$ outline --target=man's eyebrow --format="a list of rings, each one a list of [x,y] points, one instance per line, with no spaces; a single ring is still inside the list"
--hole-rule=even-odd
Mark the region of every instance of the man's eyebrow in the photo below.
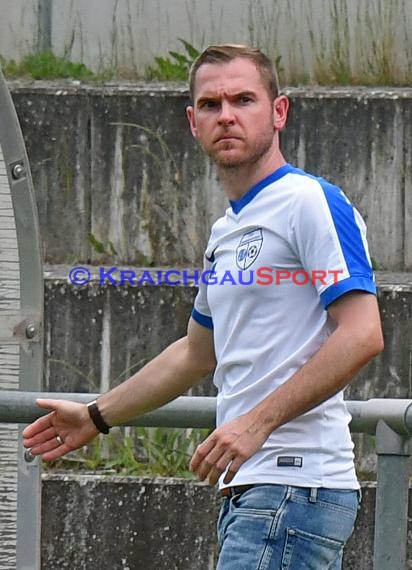
[[[228,95],[228,99],[236,99],[242,97],[250,97],[252,98],[256,96],[256,94],[254,91],[246,90],[241,90]],[[205,94],[197,99],[196,104],[198,106],[205,102],[212,101],[218,101],[221,99],[221,95],[211,94]]]
[[[243,97],[246,96],[251,97],[255,97],[256,95],[257,94],[253,91],[247,90],[243,90],[232,95],[233,98]]]
[[[219,99],[219,97],[217,96],[209,95],[205,95],[201,97],[199,97],[196,101],[196,105],[199,106],[203,103],[206,102],[211,101],[215,101]]]

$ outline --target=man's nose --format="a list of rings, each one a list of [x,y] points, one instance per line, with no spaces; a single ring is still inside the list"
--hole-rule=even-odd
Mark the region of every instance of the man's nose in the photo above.
[[[219,124],[233,124],[235,120],[235,116],[233,107],[230,103],[226,101],[222,101],[218,121],[219,119]]]

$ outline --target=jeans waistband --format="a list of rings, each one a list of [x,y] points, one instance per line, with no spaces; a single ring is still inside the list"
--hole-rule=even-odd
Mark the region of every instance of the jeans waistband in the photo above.
[[[231,497],[239,495],[259,485],[248,484],[250,485],[243,485],[228,487],[221,489],[220,492],[221,497]]]

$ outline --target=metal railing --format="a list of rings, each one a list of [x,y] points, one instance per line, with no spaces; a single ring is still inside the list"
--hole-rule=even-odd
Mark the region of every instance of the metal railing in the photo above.
[[[38,217],[29,163],[17,117],[7,86],[0,70],[0,275],[0,399],[2,390],[33,391],[41,389],[43,361],[43,275]],[[40,523],[40,470],[37,462],[27,463],[20,451],[21,425],[0,425],[0,568],[12,568],[17,570],[36,569],[40,567]]]
[[[406,566],[409,480],[409,461],[411,453],[412,421],[412,400],[396,399],[373,399],[366,401],[347,401],[348,410],[352,416],[350,427],[352,432],[376,435],[377,471],[377,483],[375,517],[374,552],[374,570],[403,570]],[[215,426],[216,399],[212,397],[186,397],[182,396],[159,409],[139,417],[126,425],[153,427],[205,428]],[[45,413],[34,404],[37,397],[68,399],[86,403],[98,394],[49,393],[21,392],[1,390],[0,423],[30,423]],[[26,454],[26,461],[32,461],[30,454]]]

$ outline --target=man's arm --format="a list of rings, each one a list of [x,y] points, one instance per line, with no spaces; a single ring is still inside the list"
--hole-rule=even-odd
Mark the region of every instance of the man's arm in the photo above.
[[[183,393],[215,368],[216,364],[213,343],[213,335],[212,331],[198,324],[191,318],[188,325],[187,336],[173,343],[138,372],[123,383],[98,398],[99,411],[107,424],[111,426],[122,424],[138,416],[163,405]],[[53,460],[86,444],[99,433],[91,420],[86,405],[68,401],[40,399],[38,405],[52,412],[37,420],[23,431],[24,446],[30,448],[33,455],[41,455],[46,460]],[[60,436],[64,443],[60,444],[55,437]]]
[[[190,466],[200,480],[208,479],[211,484],[216,483],[221,474],[229,467],[223,483],[230,483],[241,465],[260,448],[273,430],[320,404],[344,388],[363,365],[383,350],[383,339],[377,302],[374,295],[360,292],[352,292],[345,295],[329,306],[328,313],[338,326],[320,349],[303,367],[281,386],[249,412],[215,430],[197,449]]]

